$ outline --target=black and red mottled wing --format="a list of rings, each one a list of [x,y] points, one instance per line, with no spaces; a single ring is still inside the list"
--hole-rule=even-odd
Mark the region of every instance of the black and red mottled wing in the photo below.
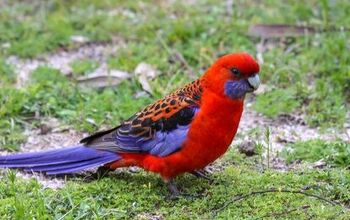
[[[153,155],[164,156],[168,155],[180,149],[187,136],[188,131],[192,120],[200,108],[200,99],[202,91],[199,79],[183,88],[148,106],[141,111],[137,113],[117,127],[109,130],[96,133],[80,141],[86,146],[102,150],[112,151],[122,153],[148,153]]]

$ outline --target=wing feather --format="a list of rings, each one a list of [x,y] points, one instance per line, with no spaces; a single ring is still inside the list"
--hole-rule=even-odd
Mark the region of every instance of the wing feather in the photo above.
[[[200,96],[202,91],[198,80],[185,87],[148,106],[125,121],[119,126],[106,131],[98,132],[81,140],[84,145],[93,148],[121,153],[148,153],[153,155],[164,156],[168,155],[180,149],[186,138],[191,122],[200,108]]]

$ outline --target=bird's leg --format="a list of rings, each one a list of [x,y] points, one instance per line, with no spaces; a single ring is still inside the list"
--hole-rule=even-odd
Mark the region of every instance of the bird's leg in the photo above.
[[[177,198],[183,197],[189,199],[193,199],[201,197],[198,195],[194,195],[186,193],[180,192],[172,180],[167,180],[169,181],[165,181],[165,182],[170,193],[169,199],[172,200],[179,199]]]
[[[102,166],[98,168],[96,172],[97,178],[98,179],[100,179],[107,175],[108,173],[115,170],[116,169],[112,169],[108,167]]]
[[[166,183],[167,187],[171,194],[170,197],[170,199],[175,199],[179,197],[180,193],[180,192],[172,180],[168,180],[170,181],[166,181]]]
[[[211,172],[210,172],[205,169],[200,169],[202,170],[196,170],[191,172],[189,172],[193,175],[199,178],[203,178],[209,181],[213,181],[213,180],[210,176]]]
[[[102,166],[100,167],[99,167],[95,173],[90,174],[90,175],[85,177],[84,180],[88,182],[96,180],[98,180],[104,177],[111,171],[115,170],[116,169],[112,169],[108,167]]]

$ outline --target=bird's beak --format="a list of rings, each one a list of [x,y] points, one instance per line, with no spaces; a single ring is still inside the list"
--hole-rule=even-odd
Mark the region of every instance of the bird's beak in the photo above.
[[[254,90],[258,89],[258,88],[260,84],[260,79],[258,74],[254,74],[256,75],[250,77],[247,79],[249,84]]]

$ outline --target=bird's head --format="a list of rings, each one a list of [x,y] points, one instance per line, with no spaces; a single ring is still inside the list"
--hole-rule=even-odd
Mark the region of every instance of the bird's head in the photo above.
[[[228,54],[221,57],[213,64],[203,76],[205,87],[215,93],[219,95],[223,95],[232,99],[243,99],[246,93],[252,92],[258,88],[260,84],[259,74],[259,64],[255,61],[253,57],[247,53],[231,53],[233,54]]]

